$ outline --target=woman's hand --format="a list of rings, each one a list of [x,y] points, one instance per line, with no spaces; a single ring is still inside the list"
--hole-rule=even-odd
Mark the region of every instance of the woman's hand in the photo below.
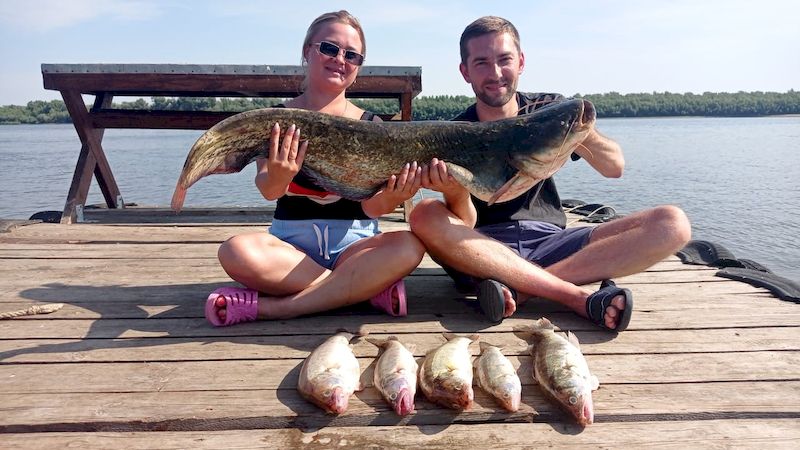
[[[422,176],[422,168],[418,166],[417,162],[405,165],[398,175],[390,175],[385,188],[381,190],[372,197],[362,202],[362,208],[369,217],[378,217],[384,214],[391,212],[400,204],[413,197],[421,186]]]
[[[291,181],[301,168],[306,152],[308,144],[308,140],[300,141],[300,129],[293,124],[288,129],[281,140],[280,135],[280,125],[276,122],[272,129],[266,164],[259,162],[258,167],[258,173],[256,177],[256,185],[267,200],[273,200],[285,194]]]

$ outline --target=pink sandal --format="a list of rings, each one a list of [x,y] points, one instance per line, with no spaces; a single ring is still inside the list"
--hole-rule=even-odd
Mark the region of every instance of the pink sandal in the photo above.
[[[380,293],[369,300],[373,307],[386,312],[387,314],[398,317],[407,315],[406,293],[405,288],[404,281],[400,279]],[[394,311],[392,301],[393,296],[392,293],[396,291],[398,300],[398,311]]]
[[[215,290],[208,296],[205,307],[205,315],[208,321],[215,326],[219,327],[232,325],[241,322],[246,322],[255,321],[257,317],[258,292],[254,290],[232,287],[223,287]],[[217,313],[219,308],[216,305],[216,301],[220,296],[226,300],[226,315],[225,322],[221,321]]]

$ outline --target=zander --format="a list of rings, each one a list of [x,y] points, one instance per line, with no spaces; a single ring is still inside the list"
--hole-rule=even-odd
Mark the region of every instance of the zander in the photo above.
[[[276,121],[284,131],[294,124],[301,129],[301,137],[309,141],[308,149],[301,169],[321,187],[344,198],[357,201],[369,198],[382,188],[391,175],[398,173],[405,164],[414,161],[426,163],[435,158],[445,161],[451,175],[477,197],[490,203],[508,201],[524,193],[540,180],[550,177],[566,162],[574,148],[587,136],[595,124],[595,109],[589,101],[577,99],[552,104],[525,115],[489,122],[424,121],[408,122],[379,122],[356,120],[305,110],[286,108],[268,108],[243,112],[217,123],[200,137],[189,152],[175,190],[171,205],[178,212],[184,203],[187,189],[198,180],[208,175],[238,172],[256,159],[267,156],[272,128]]]

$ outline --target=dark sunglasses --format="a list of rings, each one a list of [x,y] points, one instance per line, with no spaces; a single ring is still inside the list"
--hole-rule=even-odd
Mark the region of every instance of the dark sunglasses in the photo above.
[[[325,41],[321,41],[315,45],[317,45],[319,53],[329,57],[336,58],[342,50],[342,48],[335,44]],[[344,50],[344,60],[349,63],[360,67],[364,61],[364,56],[352,50]]]

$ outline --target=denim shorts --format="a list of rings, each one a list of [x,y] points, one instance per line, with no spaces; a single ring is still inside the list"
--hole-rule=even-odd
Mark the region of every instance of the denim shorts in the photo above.
[[[339,257],[348,247],[361,239],[371,237],[380,233],[377,220],[286,220],[274,219],[269,230],[270,234],[298,248],[315,261],[319,265],[328,269],[332,269]]]
[[[525,259],[542,267],[547,267],[569,257],[587,245],[594,227],[579,227],[563,229],[550,223],[533,221],[513,221],[479,227],[475,230],[504,244]],[[457,271],[449,267],[444,267],[445,271],[454,279],[459,290],[470,292],[475,289],[480,280]]]

